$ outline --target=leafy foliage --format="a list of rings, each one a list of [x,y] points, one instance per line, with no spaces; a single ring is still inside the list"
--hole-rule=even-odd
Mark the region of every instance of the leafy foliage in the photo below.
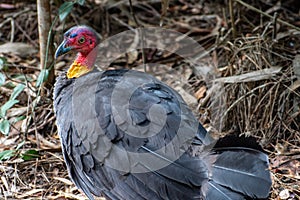
[[[0,161],[6,160],[11,158],[11,157],[15,156],[16,152],[16,150],[5,150],[1,152],[0,153]]]
[[[2,86],[5,82],[5,77],[1,72],[0,74],[0,86]]]
[[[8,135],[8,134],[10,130],[10,121],[9,121],[7,116],[6,115],[8,110],[14,106],[15,104],[19,103],[19,100],[16,99],[23,90],[24,90],[25,86],[24,84],[20,83],[14,88],[8,101],[1,106],[0,109],[0,132],[6,135]],[[14,123],[18,121],[24,117],[22,116],[20,116],[16,121],[15,119]]]
[[[3,119],[0,123],[0,130],[3,134],[7,135],[9,133],[10,127],[9,121],[7,119]]]
[[[10,97],[10,100],[12,100],[16,99],[23,90],[24,90],[25,86],[24,84],[18,84],[14,89]]]
[[[27,150],[23,153],[20,154],[19,152],[21,147],[24,145],[25,141],[24,141],[20,143],[19,143],[16,149],[5,150],[1,152],[0,153],[0,161],[7,160],[15,156],[19,155],[18,157],[22,158],[25,161],[27,161],[41,157],[39,151],[32,149]]]
[[[75,3],[73,2],[65,2],[60,6],[59,11],[59,15],[60,21],[66,20],[64,19],[68,16],[72,9]]]
[[[7,115],[7,111],[18,103],[20,101],[16,99],[25,88],[25,80],[26,80],[23,74],[15,74],[9,78],[13,79],[16,79],[22,82],[16,85],[13,81],[6,81],[6,77],[4,73],[1,73],[8,70],[7,61],[8,60],[4,57],[0,57],[0,88],[1,87],[13,88],[13,91],[11,92],[9,100],[6,102],[1,102],[2,106],[0,108],[0,132],[3,134],[8,135],[10,130],[11,125],[16,122],[25,118],[25,116],[18,116],[17,118],[9,119]]]
[[[17,155],[18,150],[24,145],[25,141],[20,142],[17,146],[16,149],[5,150],[1,152],[0,153],[0,161],[7,160]]]
[[[32,149],[30,149],[28,150],[22,154],[21,153],[21,158],[25,161],[26,161],[38,158],[40,157],[39,151]]]
[[[41,70],[41,71],[37,79],[36,86],[39,87],[42,83],[46,81],[49,75],[49,69],[45,69]]]
[[[2,57],[0,57],[0,70],[5,70],[5,68],[6,58]],[[0,73],[0,86],[2,86],[5,82],[5,77],[3,73]]]
[[[77,1],[65,2],[60,6],[58,13],[59,11],[59,17],[60,21],[64,21],[67,16],[69,15],[72,10],[74,6],[74,4],[78,3],[79,5],[83,5],[85,1],[86,0],[75,0]]]
[[[7,70],[7,66],[5,65],[7,61],[8,60],[4,57],[0,57],[0,70]]]

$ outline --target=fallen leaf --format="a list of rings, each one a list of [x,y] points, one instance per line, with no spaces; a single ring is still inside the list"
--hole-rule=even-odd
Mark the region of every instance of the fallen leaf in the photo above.
[[[287,189],[282,190],[279,194],[279,198],[283,200],[286,199],[288,199],[290,196],[289,190]]]
[[[293,68],[294,73],[298,80],[300,80],[300,54],[299,54],[297,55],[296,55],[293,61],[293,66],[292,64]]]
[[[292,84],[292,86],[290,87],[292,91],[296,91],[300,87],[300,76],[299,76],[299,79],[297,80]],[[300,75],[300,74],[299,74]]]
[[[45,189],[33,189],[29,191],[24,193],[25,194],[19,195],[17,195],[17,198],[22,199],[26,197],[32,197],[34,194],[39,193],[45,191]]]
[[[269,79],[274,76],[281,71],[282,68],[280,67],[271,67],[273,68],[268,68],[260,70],[254,71],[247,73],[239,75],[232,76],[226,77],[218,78],[213,81],[217,82],[232,83],[248,82],[255,81],[259,81]]]
[[[53,177],[53,179],[60,181],[68,185],[73,185],[73,183],[69,180],[64,178],[58,177]]]
[[[127,54],[128,62],[128,64],[131,64],[135,62],[138,58],[138,51],[135,50],[130,52]]]
[[[7,43],[0,45],[0,53],[13,53],[18,55],[22,57],[26,57],[36,53],[39,51],[36,48],[31,45],[24,43],[16,42],[14,43]]]
[[[194,96],[195,96],[197,100],[202,99],[205,95],[207,89],[206,86],[202,86],[195,92]]]

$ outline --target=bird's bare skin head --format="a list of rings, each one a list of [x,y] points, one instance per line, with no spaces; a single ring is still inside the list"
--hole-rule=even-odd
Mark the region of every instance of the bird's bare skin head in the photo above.
[[[68,70],[67,75],[68,78],[77,78],[87,73],[93,69],[96,60],[97,54],[97,48],[96,48],[99,43],[99,38],[94,30],[86,26],[75,26],[68,30],[64,35],[64,39],[57,49],[55,54],[55,58],[61,55],[65,54],[69,52],[77,52],[77,56],[76,58]]]

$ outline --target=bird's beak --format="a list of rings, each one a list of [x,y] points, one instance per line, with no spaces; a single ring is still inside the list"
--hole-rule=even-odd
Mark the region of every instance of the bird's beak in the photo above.
[[[55,54],[55,58],[56,60],[59,56],[64,54],[70,51],[71,50],[73,49],[69,46],[66,47],[66,45],[67,41],[65,39],[59,46],[56,51]]]

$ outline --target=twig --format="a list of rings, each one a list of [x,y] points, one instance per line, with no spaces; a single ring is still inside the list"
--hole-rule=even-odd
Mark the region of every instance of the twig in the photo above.
[[[111,18],[112,18],[118,22],[122,25],[128,28],[129,30],[134,31],[134,28],[129,25],[128,24],[124,22],[120,19],[114,15],[112,15]]]
[[[34,129],[36,140],[37,149],[38,148],[40,148],[40,141],[38,135],[38,131],[37,126],[36,117],[34,109],[37,103],[34,103],[34,105],[32,105],[32,112],[31,114],[33,119]]]
[[[134,20],[134,21],[139,28],[140,26],[140,25],[136,18],[135,13],[134,15],[132,0],[129,0],[130,8],[130,12]]]
[[[10,42],[13,42],[14,40],[14,36],[15,30],[14,21],[11,17],[11,37]]]
[[[141,37],[141,45],[142,57],[143,67],[145,72],[147,71],[146,66],[145,50],[144,45],[145,47],[144,40],[144,29],[140,28],[138,30]]]
[[[260,85],[257,87],[253,88],[253,89],[242,96],[230,105],[230,106],[224,113],[222,117],[223,118],[227,115],[230,110],[234,107],[241,101],[245,98],[249,96],[249,95],[254,93],[256,90],[266,87],[268,85],[274,84],[272,83],[265,83],[267,84]]]
[[[35,132],[36,130],[36,133],[38,129],[39,130],[45,127],[45,125],[51,123],[49,122],[55,121],[55,116],[52,116],[52,117],[48,119],[45,121],[43,121],[43,123],[39,125],[37,125],[34,127],[30,129],[28,129],[27,133]]]
[[[265,16],[272,19],[273,17],[273,16],[266,13],[246,3],[241,0],[235,0],[235,1],[248,8]],[[300,27],[294,26],[294,25],[280,19],[277,19],[278,22],[289,27],[294,29],[300,31]]]
[[[16,13],[8,13],[3,15],[4,18],[10,17],[15,18],[22,14],[23,14],[32,10],[29,8],[24,8],[24,10],[22,10]]]
[[[20,26],[18,22],[15,23],[16,26],[23,34],[30,42],[30,43],[36,47],[38,47],[38,46],[35,41],[33,41],[24,29]]]
[[[276,12],[274,13],[273,22],[273,27],[272,40],[275,41],[276,40],[277,32],[277,23],[278,13]]]
[[[40,53],[40,67],[41,71],[47,69],[49,73],[48,73],[46,81],[41,84],[42,88],[40,86],[41,92],[41,96],[45,96],[45,91],[43,87],[49,88],[53,87],[55,79],[54,78],[54,52],[53,47],[54,46],[50,45],[52,41],[52,31],[53,25],[56,21],[52,23],[51,22],[51,16],[50,5],[49,1],[43,0],[37,0],[37,4],[38,24],[39,39]],[[56,16],[54,20],[56,20],[57,20],[58,16]],[[42,75],[45,76],[45,73],[42,73]],[[43,78],[42,80],[44,80],[44,77]]]
[[[229,0],[229,11],[231,20],[232,32],[233,38],[236,38],[236,29],[234,16],[233,7],[233,0]]]
[[[134,20],[138,28],[138,32],[140,36],[141,40],[141,44],[142,58],[143,66],[145,73],[146,71],[146,66],[145,62],[146,64],[145,54],[145,50],[144,45],[145,47],[144,40],[144,34],[143,29],[136,18],[136,17],[133,10],[132,0],[129,0],[130,8],[130,12],[133,17]]]
[[[2,28],[6,23],[11,22],[11,35],[10,42],[13,42],[14,38],[14,22],[12,17],[10,17],[8,18],[1,23],[0,24],[0,28]]]
[[[33,187],[36,188],[37,176],[37,172],[38,170],[37,169],[39,165],[39,161],[40,160],[36,159],[34,173],[34,179],[33,183],[34,181]]]
[[[10,42],[13,42],[14,40],[14,34],[15,30],[14,23],[14,18],[18,17],[20,15],[29,11],[31,10],[29,8],[25,8],[25,9],[19,12],[12,14],[8,13],[10,14],[5,14],[2,16],[6,19],[1,23],[0,22],[0,27],[1,29],[4,25],[5,24],[10,21],[11,23],[11,37]]]

